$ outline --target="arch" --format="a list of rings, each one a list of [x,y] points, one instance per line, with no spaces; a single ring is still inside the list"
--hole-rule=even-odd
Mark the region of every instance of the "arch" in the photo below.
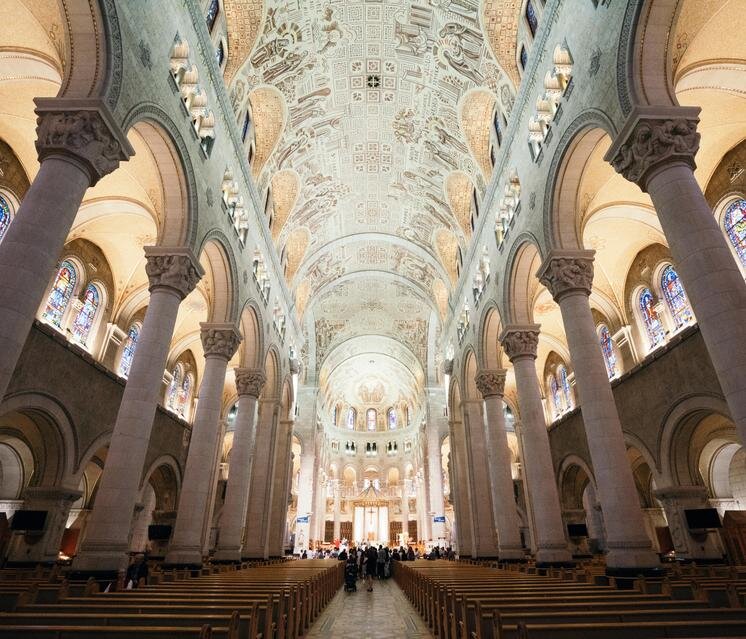
[[[589,159],[597,146],[607,135],[613,139],[616,135],[616,128],[606,114],[598,110],[592,109],[581,112],[565,130],[554,154],[548,174],[545,192],[544,221],[544,231],[547,246],[554,248],[571,249],[583,248],[582,219],[578,216],[581,209],[579,187]]]
[[[238,271],[234,254],[226,237],[221,231],[214,229],[204,238],[199,254],[200,261],[205,269],[205,277],[210,278],[212,285],[208,322],[232,323],[238,321],[238,293],[237,289]],[[203,255],[207,264],[203,263]]]
[[[533,313],[534,301],[540,285],[539,281],[535,276],[542,259],[538,243],[533,236],[526,235],[519,237],[513,246],[507,262],[507,270],[510,275],[505,280],[504,299],[508,301],[508,318],[506,323],[521,324],[531,324],[533,320]]]
[[[133,108],[126,116],[123,128],[127,130],[134,128],[148,147],[159,169],[163,190],[163,219],[158,222],[158,245],[169,247],[186,247],[195,249],[197,243],[198,201],[196,180],[188,149],[178,127],[161,107],[151,103],[141,103]]]
[[[240,347],[240,365],[249,368],[259,368],[261,365],[261,355],[264,351],[264,339],[261,320],[261,312],[256,304],[253,300],[249,300],[245,304],[241,313],[240,322],[240,331],[243,338]]]
[[[293,415],[291,414],[294,404],[294,399],[292,378],[289,374],[285,378],[282,384],[281,399],[281,419],[292,419]]]
[[[580,457],[574,454],[570,454],[563,458],[559,465],[557,472],[557,478],[562,508],[568,510],[579,510],[584,509],[583,500],[583,495],[588,484],[592,485],[595,491],[595,479],[588,463]]]
[[[499,311],[497,305],[494,301],[490,301],[484,308],[480,321],[478,334],[480,337],[478,349],[480,356],[478,360],[481,367],[489,370],[502,369],[502,349],[500,345],[499,338],[502,328],[502,324]]]
[[[273,344],[266,353],[264,364],[264,369],[266,380],[262,394],[264,399],[276,399],[280,398],[280,393],[281,389],[280,384],[280,358],[276,348]]]
[[[464,399],[471,400],[482,400],[481,395],[477,388],[475,379],[478,370],[477,359],[475,353],[470,346],[464,356],[463,373],[462,377],[464,393]]]
[[[156,510],[176,510],[180,491],[182,475],[179,465],[175,458],[170,455],[161,455],[151,463],[143,475],[140,485],[142,495],[150,484],[156,495]]]

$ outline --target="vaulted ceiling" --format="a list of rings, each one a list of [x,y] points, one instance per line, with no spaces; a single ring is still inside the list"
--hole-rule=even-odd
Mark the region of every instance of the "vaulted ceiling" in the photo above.
[[[497,63],[490,47],[496,44],[483,37],[480,24],[516,20],[515,2],[467,0],[306,0],[294,2],[267,0],[261,20],[262,32],[231,84],[231,96],[267,95],[267,85],[284,96],[284,112],[275,105],[261,116],[273,118],[270,128],[283,130],[257,178],[261,189],[272,184],[276,215],[274,231],[280,249],[292,260],[290,283],[314,347],[304,350],[312,355],[306,363],[315,377],[339,345],[354,340],[355,352],[349,362],[383,361],[373,356],[381,343],[398,344],[417,359],[420,372],[413,374],[407,365],[386,364],[382,383],[414,391],[434,354],[434,338],[444,313],[445,298],[455,282],[457,251],[468,247],[470,190],[486,187],[484,147],[496,95],[506,89],[514,93],[515,33],[512,25],[512,59],[501,44],[502,65]],[[368,371],[354,377],[381,376],[372,365],[359,366],[337,361],[323,382],[335,379],[334,371]]]

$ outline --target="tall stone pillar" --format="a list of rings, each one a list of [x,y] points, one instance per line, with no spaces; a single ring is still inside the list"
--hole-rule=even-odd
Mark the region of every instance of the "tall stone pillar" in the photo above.
[[[17,532],[12,535],[8,553],[8,565],[53,564],[57,562],[61,544],[71,506],[83,495],[82,491],[61,487],[27,487],[24,492],[23,510],[39,510],[47,512],[44,532],[41,537],[33,537],[33,543],[28,543],[28,536]]]
[[[410,513],[409,502],[409,486],[410,480],[403,479],[401,489],[401,519],[402,533],[405,541],[409,542],[409,517]]]
[[[431,540],[432,536],[428,506],[428,500],[426,487],[425,474],[423,469],[419,469],[416,476],[417,488],[417,495],[416,508],[418,520],[418,535],[421,540]]]
[[[468,477],[468,465],[466,451],[466,436],[463,422],[454,418],[450,422],[450,435],[449,439],[451,445],[450,462],[451,479],[450,484],[452,500],[454,505],[456,537],[460,557],[471,557],[473,552],[473,542],[471,524],[471,516]]]
[[[536,275],[548,289],[560,307],[573,366],[587,440],[595,477],[598,495],[605,517],[607,529],[607,571],[616,572],[659,567],[659,560],[644,532],[643,519],[620,422],[589,303],[593,280],[593,251],[552,251]]]
[[[685,513],[686,509],[696,509],[709,508],[707,489],[703,486],[673,486],[654,490],[654,496],[662,503],[677,556],[696,561],[722,561],[723,554],[717,531],[693,531],[689,529]]]
[[[511,467],[511,456],[506,432],[503,408],[503,401],[506,370],[480,370],[475,379],[478,388],[484,399],[486,417],[485,446],[487,453],[486,464],[490,474],[489,481],[491,492],[495,525],[497,531],[499,557],[503,560],[517,560],[525,558],[520,537],[520,523],[515,500]]]
[[[177,511],[177,519],[170,547],[165,560],[165,565],[199,568],[202,564],[205,522],[209,509],[209,500],[217,448],[220,444],[219,438],[220,430],[219,424],[227,365],[237,349],[242,337],[233,324],[214,324],[202,323],[201,336],[205,359],[205,366],[190,441],[188,454]]]
[[[565,536],[556,481],[540,392],[535,366],[539,334],[539,325],[509,326],[505,327],[500,339],[506,354],[513,364],[521,416],[523,449],[526,482],[533,514],[534,528],[534,541],[536,548],[536,562],[541,565],[570,563],[571,557]]]
[[[694,176],[695,156],[699,148],[700,135],[696,131],[699,107],[635,107],[606,156],[616,170],[650,195],[671,251],[677,272],[681,278],[742,443],[746,443],[746,290],[746,284],[724,236]]]
[[[118,167],[120,161],[127,160],[134,152],[124,133],[114,119],[105,103],[98,99],[36,98],[37,130],[36,146],[40,167],[0,245],[0,320],[0,400],[5,393],[35,316],[42,301],[65,241],[87,189]]]
[[[277,428],[276,450],[273,470],[273,474],[269,536],[269,556],[274,557],[284,556],[284,552],[287,523],[287,515],[290,496],[290,476],[292,468],[292,437],[294,421],[289,419],[280,419]]]
[[[275,454],[276,433],[279,410],[279,401],[274,398],[260,398],[254,450],[259,452],[254,457],[251,467],[251,475],[244,542],[242,550],[242,559],[266,559],[269,555],[269,530],[271,510],[272,480],[272,465]]]
[[[341,531],[341,491],[340,480],[333,480],[334,491],[333,532],[333,541],[339,540]]]
[[[246,517],[254,445],[256,412],[258,398],[266,381],[266,376],[261,369],[235,368],[235,374],[238,403],[226,490],[226,494],[221,521],[218,542],[214,560],[224,562],[239,562],[241,558],[242,541]]]
[[[426,442],[427,450],[426,455],[429,471],[428,475],[429,483],[430,511],[429,515],[432,523],[432,540],[436,543],[445,543],[445,511],[440,436],[434,424],[428,423],[426,430]]]
[[[300,458],[300,469],[298,485],[297,514],[296,525],[295,544],[294,553],[298,554],[308,549],[311,536],[311,527],[310,523],[311,513],[314,508],[313,504],[314,490],[314,468],[316,456],[312,453],[303,453]]]
[[[471,555],[475,558],[498,558],[498,552],[490,484],[488,455],[486,446],[483,407],[483,399],[462,400],[466,425],[466,442],[468,459],[466,476],[468,480],[468,488],[473,546]]]
[[[161,383],[180,302],[194,289],[203,271],[197,259],[189,249],[169,249],[158,247],[146,247],[146,270],[150,284],[150,300],[115,424],[103,473],[100,480],[94,508],[80,552],[72,567],[77,571],[110,573],[125,567],[128,562],[127,549],[134,508],[139,498],[141,481],[155,413],[161,394]]]

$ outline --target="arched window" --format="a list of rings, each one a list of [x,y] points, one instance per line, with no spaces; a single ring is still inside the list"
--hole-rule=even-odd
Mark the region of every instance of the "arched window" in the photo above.
[[[333,424],[335,427],[339,424],[337,423],[338,417],[338,406],[335,404],[332,415]]]
[[[397,427],[397,416],[396,412],[394,408],[389,408],[387,417],[388,421],[388,425],[390,430],[395,430]]]
[[[615,353],[612,339],[608,327],[603,324],[598,328],[599,341],[605,361],[609,379],[613,379],[618,373]]]
[[[219,0],[211,0],[206,14],[206,22],[209,33],[213,31],[219,12]]]
[[[692,322],[693,317],[686,293],[675,270],[672,265],[668,265],[663,271],[661,277],[661,286],[663,294],[677,329]]]
[[[366,415],[367,431],[375,431],[377,427],[377,413],[375,409],[371,408],[367,410]]]
[[[135,323],[130,326],[123,348],[119,366],[119,375],[125,378],[127,378],[129,374],[140,333],[140,325]]]
[[[178,395],[178,407],[177,411],[182,418],[187,419],[188,417],[188,411],[194,382],[194,378],[192,374],[188,372],[185,376]]]
[[[741,266],[746,267],[746,199],[739,199],[731,204],[726,210],[723,220],[724,229],[739,259]],[[0,229],[0,239],[3,233]]]
[[[225,57],[225,53],[224,46],[222,40],[217,43],[218,44],[216,48],[216,60],[218,67],[222,66]]]
[[[68,260],[64,260],[61,264],[52,287],[43,316],[44,319],[55,326],[60,327],[66,309],[76,284],[77,278],[77,272],[73,263]]]
[[[525,70],[526,64],[527,66],[528,55],[525,46],[521,46],[520,55],[520,62],[522,70]]]
[[[411,413],[409,405],[405,405],[405,423],[408,428],[411,424]]]
[[[555,375],[551,374],[550,375],[547,381],[547,386],[551,395],[553,410],[555,418],[563,412],[563,409],[559,386]]]
[[[347,412],[346,425],[349,430],[354,430],[355,426],[356,418],[356,412],[354,408],[350,407]]]
[[[72,326],[72,338],[82,345],[86,344],[88,338],[99,308],[100,302],[100,293],[98,287],[90,283],[85,290],[82,307],[74,319]]]
[[[650,289],[645,288],[639,293],[638,304],[646,330],[649,339],[650,347],[653,348],[663,343],[665,336],[664,329],[657,312],[654,307],[654,299]]]
[[[13,213],[10,202],[0,194],[0,241],[1,243],[13,218]]]
[[[560,365],[557,370],[557,376],[562,393],[564,406],[565,410],[570,410],[573,406],[572,394],[565,366]]]
[[[527,0],[525,11],[526,20],[527,20],[529,28],[533,37],[535,35],[538,28],[538,18],[535,9],[533,5],[532,0]]]
[[[178,413],[178,398],[182,380],[182,366],[178,363],[172,372],[172,380],[167,394],[166,403],[166,408],[167,408]]]

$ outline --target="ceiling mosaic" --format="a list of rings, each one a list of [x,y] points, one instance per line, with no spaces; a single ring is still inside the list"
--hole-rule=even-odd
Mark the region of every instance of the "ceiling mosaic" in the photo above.
[[[313,316],[305,325],[315,327],[317,371],[333,345],[357,335],[390,335],[406,345],[427,370],[428,321],[444,316],[449,288],[454,281],[457,252],[468,244],[471,188],[485,189],[484,151],[495,101],[487,102],[484,95],[500,95],[505,86],[512,95],[514,83],[496,62],[481,32],[480,0],[307,0],[292,2],[272,0],[266,3],[262,35],[229,89],[235,106],[259,87],[275,87],[284,97],[285,126],[258,179],[261,190],[272,183],[276,219],[281,218],[281,227],[273,229],[279,247],[302,262],[293,265],[296,310]],[[309,241],[302,251],[294,245],[301,237]],[[277,173],[288,177],[276,181]]]

